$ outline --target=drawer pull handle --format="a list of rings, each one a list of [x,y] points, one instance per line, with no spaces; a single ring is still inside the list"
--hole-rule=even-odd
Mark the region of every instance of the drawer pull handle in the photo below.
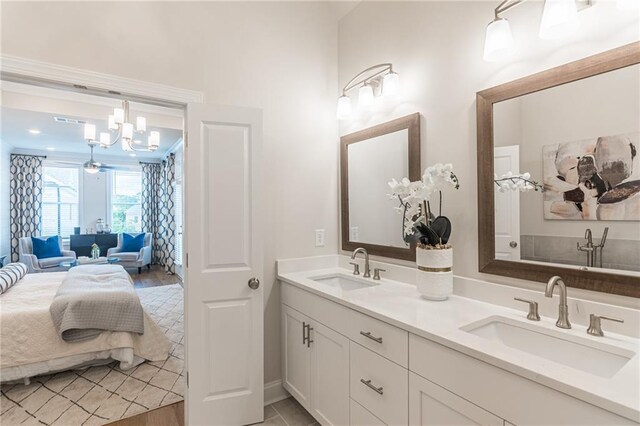
[[[368,332],[360,331],[360,334],[378,343],[382,343],[383,342],[383,338],[381,337],[376,337],[372,336],[371,332]]]
[[[374,386],[371,382],[371,380],[360,379],[361,383],[362,383],[379,394],[382,395],[383,395],[383,387],[378,387]]]

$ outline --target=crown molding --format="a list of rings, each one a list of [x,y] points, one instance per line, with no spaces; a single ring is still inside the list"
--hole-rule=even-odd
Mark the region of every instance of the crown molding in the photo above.
[[[32,84],[45,87],[62,89],[101,96],[107,96],[151,103],[162,106],[177,107],[183,107],[189,103],[201,103],[205,100],[203,92],[185,89],[92,71],[3,54],[0,58],[0,76],[1,80]]]

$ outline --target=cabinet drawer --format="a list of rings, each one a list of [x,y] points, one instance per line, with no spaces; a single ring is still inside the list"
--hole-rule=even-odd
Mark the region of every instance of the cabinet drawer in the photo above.
[[[385,357],[408,369],[408,332],[386,323],[355,311],[351,311],[350,319],[345,325],[345,330],[349,339]]]
[[[350,342],[350,397],[388,425],[408,425],[408,370],[353,342]]]
[[[386,426],[386,424],[376,417],[370,412],[363,407],[358,403],[351,399],[350,402],[350,426]]]

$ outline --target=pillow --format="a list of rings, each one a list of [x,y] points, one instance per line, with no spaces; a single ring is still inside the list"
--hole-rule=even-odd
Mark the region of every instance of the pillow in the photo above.
[[[144,242],[145,233],[142,233],[135,236],[127,233],[122,233],[122,245],[121,252],[139,252],[143,248]]]
[[[62,255],[59,243],[59,236],[51,236],[49,237],[31,237],[33,249],[33,253],[38,259],[42,259],[56,257],[61,257]]]
[[[11,263],[0,269],[0,294],[4,293],[11,287],[19,281],[27,272],[28,268],[25,264],[21,263]]]

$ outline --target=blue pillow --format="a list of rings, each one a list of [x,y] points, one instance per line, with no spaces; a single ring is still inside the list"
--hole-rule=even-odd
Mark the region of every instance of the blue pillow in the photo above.
[[[137,237],[127,233],[122,233],[122,245],[121,252],[139,252],[143,248],[144,242],[145,233],[138,234]]]
[[[49,237],[31,237],[32,241],[33,253],[38,259],[42,259],[56,257],[61,257],[62,255],[59,243],[59,236],[51,236]]]

